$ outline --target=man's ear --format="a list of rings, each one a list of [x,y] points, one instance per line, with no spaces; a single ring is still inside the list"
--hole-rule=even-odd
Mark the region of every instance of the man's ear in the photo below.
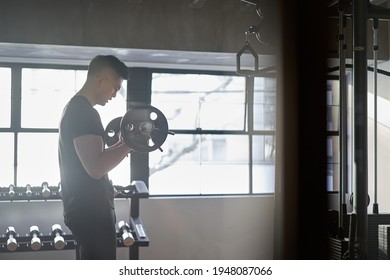
[[[101,87],[103,83],[104,77],[103,75],[97,74],[95,77],[96,85],[99,87]]]

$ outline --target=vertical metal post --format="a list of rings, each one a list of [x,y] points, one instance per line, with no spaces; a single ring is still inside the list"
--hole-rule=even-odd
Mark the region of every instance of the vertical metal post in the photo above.
[[[355,120],[355,136],[354,134],[355,149],[356,181],[354,187],[353,210],[357,217],[356,245],[358,253],[358,258],[363,259],[367,259],[367,243],[368,229],[367,204],[368,182],[368,155],[367,128],[368,127],[367,101],[367,13],[368,1],[354,0],[353,3],[353,64],[354,86],[354,96],[355,110],[354,114]]]
[[[14,178],[13,180],[16,187],[18,183],[17,181],[18,175],[18,136],[20,131],[21,125],[21,104],[22,88],[21,90],[22,68],[20,67],[12,67],[11,84],[11,127],[14,132]]]
[[[128,110],[132,105],[141,103],[144,104],[151,104],[151,85],[152,75],[150,70],[139,68],[130,68],[130,79],[127,90]],[[149,168],[148,161],[150,156],[146,153],[131,153],[131,164],[130,171],[131,177],[130,181],[137,180],[141,180],[149,187]],[[130,211],[130,216],[131,218],[139,216],[139,206],[140,208],[139,197],[131,200]],[[139,248],[136,244],[129,248],[129,259],[139,259]]]
[[[378,40],[377,36],[378,26],[378,19],[374,18],[376,19],[373,19],[373,48],[374,70],[374,144],[373,142],[374,148],[374,196],[373,211],[374,215],[379,213],[379,209],[377,201],[377,145],[377,125],[378,121],[377,118],[377,97],[378,93],[377,84],[377,68],[378,46]]]
[[[339,195],[339,237],[343,239],[344,235],[343,229],[344,221],[343,218],[347,211],[346,210],[345,195],[348,184],[348,136],[348,102],[346,78],[346,69],[345,65],[346,57],[345,31],[346,27],[346,18],[342,9],[340,6],[339,11],[339,59],[340,63],[339,68],[339,84],[340,104],[339,108],[340,112],[339,142],[340,158],[339,162],[340,166]]]
[[[254,76],[247,75],[245,79],[246,79],[246,89],[247,103],[248,113],[247,118],[248,116],[248,120],[249,144],[249,188],[250,194],[253,194],[253,141],[254,133],[253,135],[254,127],[254,112],[253,114],[254,108],[253,109],[254,103]]]
[[[130,79],[128,83],[127,94],[128,105],[128,109],[132,106],[136,104],[151,104],[151,86],[152,74],[149,69],[135,68],[130,68]],[[131,153],[130,157],[131,159],[131,165],[130,169],[131,179],[130,181],[137,180],[141,180],[149,187],[149,153]]]

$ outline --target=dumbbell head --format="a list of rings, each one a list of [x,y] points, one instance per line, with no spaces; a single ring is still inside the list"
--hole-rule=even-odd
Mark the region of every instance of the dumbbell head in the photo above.
[[[31,186],[32,185],[28,184],[26,186],[26,195],[27,197],[31,197],[32,195]]]
[[[58,193],[61,198],[62,196],[62,187],[61,182],[59,182],[58,187]]]
[[[50,195],[50,191],[49,186],[47,182],[43,182],[42,185],[42,196],[46,198],[48,198]]]
[[[55,236],[54,239],[54,247],[58,250],[62,250],[65,246],[66,245],[64,239],[61,235],[62,233],[62,229],[60,225],[58,224],[54,224],[52,227],[52,235]]]
[[[53,224],[52,227],[52,235],[56,235],[57,233],[62,234],[62,228],[60,224]]]
[[[10,226],[6,228],[6,235],[8,239],[7,242],[7,249],[10,251],[14,251],[16,250],[18,245],[16,239],[14,237],[16,236],[16,232],[14,227]]]
[[[31,226],[30,229],[30,236],[32,237],[31,242],[31,249],[35,251],[40,249],[42,244],[40,238],[38,237],[39,235],[39,230],[38,226]]]
[[[130,231],[130,227],[127,222],[126,222],[122,220],[118,222],[118,226],[122,233],[123,244],[128,247],[132,245],[135,241],[135,240],[131,232]]]
[[[9,197],[13,198],[15,195],[14,185],[12,184],[10,185],[9,186]]]

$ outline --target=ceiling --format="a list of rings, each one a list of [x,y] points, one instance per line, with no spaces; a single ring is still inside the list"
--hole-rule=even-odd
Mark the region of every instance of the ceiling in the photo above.
[[[140,67],[232,71],[236,71],[236,55],[235,51],[244,46],[243,32],[234,30],[238,24],[230,24],[235,20],[241,22],[243,18],[253,16],[258,20],[254,7],[258,0],[235,0],[215,2],[204,0],[186,0],[186,6],[193,12],[187,12],[184,8],[176,10],[172,8],[165,10],[171,12],[167,15],[174,18],[178,11],[185,12],[189,19],[181,24],[187,27],[182,30],[177,26],[170,28],[154,28],[161,25],[160,16],[157,8],[169,7],[180,2],[176,0],[168,2],[163,6],[153,7],[153,1],[137,0],[128,0],[121,5],[128,8],[128,12],[142,15],[149,20],[149,25],[143,26],[139,34],[135,34],[138,29],[133,27],[131,42],[139,42],[134,44],[118,42],[112,47],[94,42],[88,42],[87,35],[81,36],[77,31],[86,29],[92,34],[96,30],[81,22],[76,22],[75,27],[65,19],[70,17],[59,20],[54,4],[49,7],[43,6],[35,7],[33,11],[20,7],[15,6],[13,1],[9,1],[3,22],[3,36],[0,31],[0,63],[23,63],[77,65],[88,65],[91,59],[98,54],[114,54],[130,67]],[[185,47],[174,49],[164,47],[164,42],[157,39],[163,34],[175,34],[180,42],[187,42],[192,48]],[[260,69],[275,66],[275,57],[271,54],[261,54],[258,61]],[[96,24],[94,17],[106,6],[99,6],[97,1],[91,1],[88,8],[90,24]],[[240,58],[242,68],[251,68],[254,58],[245,52]],[[206,36],[206,30],[190,33],[191,28],[201,27],[204,21],[210,26],[212,38]],[[106,28],[110,34],[98,34],[95,39],[111,40],[112,29],[110,25]],[[221,46],[211,48],[195,46],[202,41],[209,41]],[[39,25],[36,14],[47,17],[53,13],[52,20]],[[210,13],[214,15],[207,9],[216,9],[220,15],[215,17],[215,22],[210,19]],[[151,40],[153,44],[143,44],[140,38],[144,36],[145,30],[151,32],[143,40]],[[121,9],[115,6],[112,10],[115,16],[121,18]],[[15,18],[23,18],[31,24],[23,24],[19,26],[19,22],[14,21]],[[227,48],[222,47],[238,42],[235,47]],[[46,7],[46,13],[39,14],[41,7]],[[80,14],[84,7],[75,6]],[[134,24],[133,20],[118,23]],[[48,1],[39,1],[42,5]],[[90,10],[92,3],[93,7],[93,14]],[[241,10],[233,13],[237,7]],[[243,4],[237,6],[237,1]],[[100,27],[99,32],[105,32]],[[74,40],[64,40],[69,37]],[[69,8],[70,4],[62,7]],[[230,38],[230,42],[223,39]],[[68,24],[69,28],[63,29]],[[117,21],[113,21],[118,27]]]
[[[236,53],[221,53],[205,52],[183,51],[159,50],[135,49],[95,47],[68,46],[29,44],[0,43],[0,62],[7,63],[27,63],[50,64],[81,65],[88,65],[91,58],[98,54],[111,54],[115,55],[123,61],[130,67],[141,67],[162,68],[185,69],[212,70],[234,71],[236,68]],[[259,68],[269,67],[275,65],[275,57],[271,55],[259,55]],[[252,58],[244,54],[241,58],[241,66],[249,68],[252,64]]]

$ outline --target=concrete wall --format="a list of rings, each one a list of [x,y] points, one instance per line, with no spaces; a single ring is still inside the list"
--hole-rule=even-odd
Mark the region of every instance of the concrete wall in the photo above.
[[[0,0],[0,42],[48,44],[146,49],[219,52],[236,52],[242,47],[245,38],[244,34],[251,25],[256,25],[261,21],[255,10],[255,6],[242,4],[240,0],[208,0],[198,8],[192,8],[191,3],[196,1],[172,0],[159,1],[155,0],[117,0],[113,1],[103,0],[73,0],[69,1],[51,0]],[[262,34],[265,38],[269,38],[273,33],[273,24],[269,24],[273,18],[268,12]],[[268,52],[267,47],[261,46],[261,52]]]
[[[273,196],[257,196],[255,197],[227,197],[183,198],[154,198],[142,200],[140,211],[145,230],[150,240],[150,247],[140,247],[140,259],[168,259],[172,260],[177,259],[273,259],[273,217],[274,201]],[[0,202],[0,231],[3,235],[7,226],[13,226],[20,235],[28,233],[30,225],[37,225],[43,234],[48,235],[52,224],[57,223],[61,224],[65,233],[70,233],[62,218],[62,202],[58,201],[36,202]],[[0,259],[75,259],[75,250],[64,250],[62,251],[47,251],[0,253]],[[123,219],[128,221],[130,200],[116,200],[117,221]],[[128,248],[117,248],[117,259],[128,259]]]

